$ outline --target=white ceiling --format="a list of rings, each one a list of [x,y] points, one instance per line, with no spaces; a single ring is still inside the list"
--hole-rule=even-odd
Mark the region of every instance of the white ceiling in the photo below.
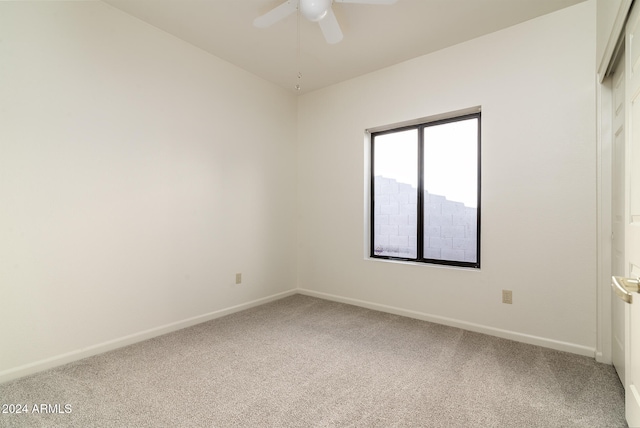
[[[254,28],[252,23],[255,18],[284,2],[284,0],[103,0],[107,3],[119,9],[269,81],[295,92],[298,70],[302,73],[300,93],[308,92],[484,35],[578,3],[585,0],[399,0],[395,5],[333,4],[333,8],[345,37],[339,44],[331,45],[326,43],[318,25],[300,17],[300,38],[298,50],[298,20],[295,13],[266,29]]]

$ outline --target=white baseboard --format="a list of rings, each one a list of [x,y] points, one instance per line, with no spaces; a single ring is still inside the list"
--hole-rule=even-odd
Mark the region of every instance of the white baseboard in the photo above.
[[[450,326],[512,340],[591,357],[597,357],[595,349],[579,345],[476,324],[458,320],[356,299],[304,289],[294,289],[263,298],[180,321],[150,329],[130,335],[24,365],[0,372],[0,383],[6,382],[106,352],[211,320],[296,294],[301,294],[352,305]]]
[[[0,383],[2,383],[76,361],[85,358],[126,346],[162,335],[247,309],[296,294],[297,290],[291,290],[263,298],[176,322],[157,327],[105,342],[20,366],[0,372]]]
[[[572,353],[595,358],[595,348],[588,347],[571,343],[500,329],[440,316],[365,301],[304,289],[297,289],[297,293],[327,300],[338,302],[403,316],[459,328],[465,330],[481,333],[520,342]]]

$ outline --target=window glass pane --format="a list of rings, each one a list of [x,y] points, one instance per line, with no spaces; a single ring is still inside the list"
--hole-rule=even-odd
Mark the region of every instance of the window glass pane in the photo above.
[[[424,235],[423,256],[427,259],[445,260],[467,262],[477,262],[477,256],[478,150],[478,119],[474,118],[425,127],[423,131],[424,143],[423,157],[424,167]]]
[[[417,258],[417,192],[418,170],[418,154],[417,129],[412,129],[375,136],[373,147],[374,199],[373,209],[374,213],[373,254],[379,256],[387,256],[407,258]]]

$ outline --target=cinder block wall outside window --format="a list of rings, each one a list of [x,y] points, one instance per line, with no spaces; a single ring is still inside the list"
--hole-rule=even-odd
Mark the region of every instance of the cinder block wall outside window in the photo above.
[[[426,190],[424,195],[425,209],[424,241],[425,245],[424,258],[430,258],[472,262],[476,260],[476,236],[477,208],[469,207],[460,202],[446,200],[444,196],[431,194]],[[399,183],[394,179],[376,176],[374,194],[376,199],[374,218],[374,241],[379,245],[373,250],[377,253],[385,252],[389,255],[397,257],[409,257],[416,252],[417,244],[416,228],[417,224],[417,192],[415,187],[405,183]]]

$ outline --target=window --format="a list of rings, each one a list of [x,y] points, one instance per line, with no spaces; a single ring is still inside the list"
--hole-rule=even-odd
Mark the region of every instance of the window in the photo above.
[[[371,133],[371,206],[370,257],[376,258],[422,262],[476,268],[480,267],[480,112]]]

